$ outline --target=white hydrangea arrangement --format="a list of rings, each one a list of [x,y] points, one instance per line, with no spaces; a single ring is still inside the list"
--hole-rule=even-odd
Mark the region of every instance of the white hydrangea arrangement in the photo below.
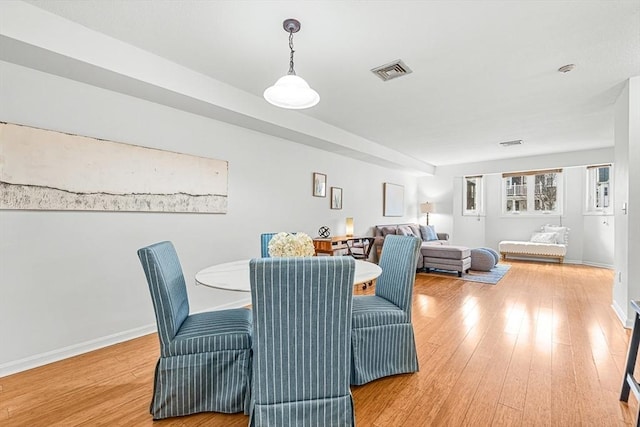
[[[280,232],[271,239],[268,246],[270,256],[275,257],[296,257],[315,256],[315,250],[312,239],[307,234],[303,233],[290,234],[285,232]]]

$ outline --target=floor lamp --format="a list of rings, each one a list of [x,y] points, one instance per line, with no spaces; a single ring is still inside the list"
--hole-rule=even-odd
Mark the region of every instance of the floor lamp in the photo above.
[[[429,225],[429,213],[433,213],[434,211],[434,204],[429,202],[425,202],[425,203],[420,204],[420,212],[426,214],[426,225]]]

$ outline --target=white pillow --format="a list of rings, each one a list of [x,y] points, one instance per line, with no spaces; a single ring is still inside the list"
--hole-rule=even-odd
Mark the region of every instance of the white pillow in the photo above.
[[[542,227],[542,231],[546,233],[547,232],[553,232],[557,233],[557,243],[563,244],[567,244],[568,242],[568,233],[569,229],[568,228],[563,226],[558,226],[546,225]]]
[[[399,236],[400,235],[409,236],[419,237],[421,236],[417,236],[410,226],[406,225],[401,225],[397,228]]]
[[[532,237],[531,237],[530,241],[536,243],[551,243],[556,244],[558,235],[556,232],[540,232],[536,233],[533,233]]]

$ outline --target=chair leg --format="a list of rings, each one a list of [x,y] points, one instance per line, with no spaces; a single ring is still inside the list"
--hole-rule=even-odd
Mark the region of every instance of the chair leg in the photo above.
[[[623,381],[620,397],[620,401],[627,402],[631,388],[630,380],[635,382],[633,375],[637,357],[638,350],[640,343],[640,316],[636,311],[633,330],[627,356],[627,359]]]
[[[150,414],[153,414],[154,402],[156,394],[157,380],[160,361],[159,359],[156,364],[153,385],[154,383],[152,398],[149,406],[149,410]]]
[[[638,301],[631,301],[631,307],[636,311],[632,335],[627,356],[627,360],[624,374],[620,397],[620,401],[628,402],[629,394],[632,390],[638,402],[638,409],[636,413],[636,427],[640,427],[640,386],[633,375],[637,357],[638,349],[640,345],[640,306]]]

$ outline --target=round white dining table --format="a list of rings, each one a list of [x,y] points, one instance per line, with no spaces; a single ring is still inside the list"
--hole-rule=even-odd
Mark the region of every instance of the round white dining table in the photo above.
[[[196,273],[195,278],[197,284],[213,288],[233,291],[250,292],[249,259],[245,259],[212,266],[206,268]],[[377,265],[373,263],[361,260],[355,260],[355,266],[354,285],[370,282],[375,279],[382,273],[382,269]]]

